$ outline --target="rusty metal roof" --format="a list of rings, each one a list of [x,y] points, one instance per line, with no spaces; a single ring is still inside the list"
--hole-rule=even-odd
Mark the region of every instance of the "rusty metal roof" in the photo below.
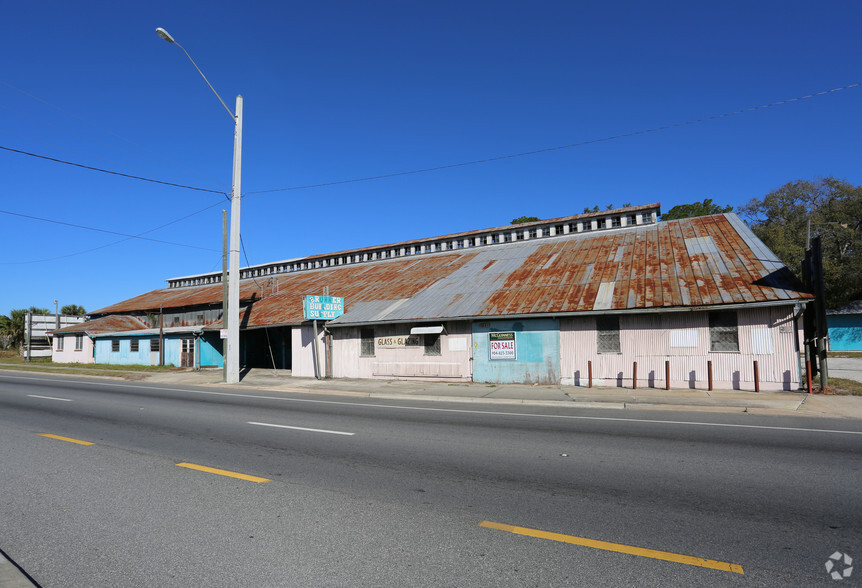
[[[429,321],[447,319],[651,310],[763,303],[789,303],[811,297],[792,274],[734,213],[588,233],[581,233],[545,240],[532,240],[335,267],[242,280],[240,297],[249,303],[242,319],[243,328],[303,323],[301,296],[321,293],[328,286],[330,295],[345,297],[346,313],[329,324],[340,325],[402,321]],[[138,312],[222,303],[221,284],[194,287],[159,289],[98,311],[93,314]]]
[[[85,333],[89,335],[93,335],[111,332],[123,332],[145,328],[149,326],[146,322],[135,316],[113,315],[108,315],[49,332],[62,334],[71,333]]]

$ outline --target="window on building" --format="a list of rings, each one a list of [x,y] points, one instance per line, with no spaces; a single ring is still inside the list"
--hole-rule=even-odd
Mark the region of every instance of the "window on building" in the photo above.
[[[374,328],[363,328],[360,330],[361,346],[360,355],[365,357],[375,356],[374,333]]]
[[[59,351],[63,351],[64,349],[64,337],[62,336],[56,336],[56,350]]]
[[[621,217],[613,217],[609,220],[611,220],[611,227],[620,227],[621,225]]]
[[[597,353],[620,353],[620,339],[619,318],[615,316],[610,316],[606,317],[596,317],[597,341]]]
[[[503,242],[507,243],[512,241],[510,240],[512,240],[510,232],[503,235]]]
[[[534,239],[537,238],[537,229],[530,229],[529,232],[529,237],[530,239]]]
[[[118,353],[120,350],[120,343],[119,339],[112,339],[111,342],[111,352],[114,353]]]
[[[629,215],[627,223],[629,226],[633,226],[637,224],[637,222],[636,215]]]
[[[132,339],[130,342],[130,352],[135,353],[139,352],[139,340],[137,339]]]
[[[81,351],[83,348],[83,335],[76,335],[75,340],[75,351]]]
[[[150,351],[153,352],[159,352],[160,350],[160,339],[158,338],[154,338],[150,340]]]
[[[555,228],[555,233],[557,236],[562,235],[564,234],[564,230],[563,225],[556,225]]]
[[[439,334],[424,334],[424,356],[441,356],[441,339]]]
[[[738,332],[738,323],[736,311],[709,312],[710,348],[711,351],[739,351]]]

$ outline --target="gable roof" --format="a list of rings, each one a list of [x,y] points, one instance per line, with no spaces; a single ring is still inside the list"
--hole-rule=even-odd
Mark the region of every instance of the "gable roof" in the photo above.
[[[247,302],[241,321],[243,328],[303,323],[301,296],[322,293],[327,286],[331,295],[345,297],[346,314],[328,324],[335,326],[379,322],[435,320],[655,310],[686,310],[727,305],[792,303],[811,298],[783,263],[768,249],[734,213],[669,221],[655,224],[508,243],[274,275],[241,281],[241,298]],[[95,314],[140,312],[199,305],[221,305],[223,287],[216,285],[159,289],[97,311]]]
[[[112,332],[122,332],[147,328],[149,325],[138,317],[121,315],[108,315],[56,330],[50,332],[53,334],[76,334],[81,333],[89,335],[95,335]]]

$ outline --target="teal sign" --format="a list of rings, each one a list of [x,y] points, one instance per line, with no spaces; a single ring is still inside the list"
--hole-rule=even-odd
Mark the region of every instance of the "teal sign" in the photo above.
[[[303,299],[303,311],[305,319],[321,320],[329,320],[337,318],[344,314],[344,297],[321,296],[307,295]]]

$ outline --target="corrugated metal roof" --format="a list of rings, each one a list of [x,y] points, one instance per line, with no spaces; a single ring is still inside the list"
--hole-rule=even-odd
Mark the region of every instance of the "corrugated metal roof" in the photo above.
[[[112,332],[125,332],[133,330],[145,329],[149,327],[147,323],[137,317],[120,315],[109,315],[77,324],[53,331],[50,333],[75,333],[98,334]]]
[[[566,314],[599,310],[616,311],[789,301],[810,298],[799,282],[735,214],[730,213],[599,232],[581,233],[548,240],[531,240],[354,265],[338,266],[241,281],[241,298],[253,301],[243,315],[243,327],[303,323],[301,297],[307,294],[321,294],[326,286],[330,295],[345,297],[347,312],[331,325],[397,321],[424,321],[464,317],[489,317],[537,314]],[[222,288],[218,285],[155,290],[97,312],[136,312],[221,303]]]

